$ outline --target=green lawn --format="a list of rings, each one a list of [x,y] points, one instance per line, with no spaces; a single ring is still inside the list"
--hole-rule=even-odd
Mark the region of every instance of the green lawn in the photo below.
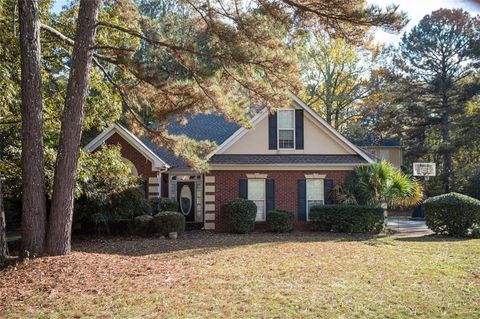
[[[56,318],[88,317],[109,318],[317,318],[480,318],[480,240],[451,240],[432,237],[416,238],[373,238],[307,233],[279,235],[263,234],[241,235],[217,235],[198,233],[191,233],[178,240],[154,239],[107,239],[75,242],[75,253],[68,257],[42,258],[21,264],[0,274],[0,316],[7,318],[37,317]]]

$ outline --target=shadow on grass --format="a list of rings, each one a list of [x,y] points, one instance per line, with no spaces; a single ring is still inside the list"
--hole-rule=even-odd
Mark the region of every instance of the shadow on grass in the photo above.
[[[366,241],[375,238],[375,236],[362,234],[344,234],[328,233],[306,232],[297,232],[284,234],[262,233],[240,234],[217,234],[200,231],[191,231],[185,233],[176,240],[171,240],[161,237],[114,237],[90,238],[76,239],[73,244],[74,251],[78,252],[121,255],[132,256],[141,256],[162,254],[176,252],[188,252],[191,256],[206,253],[214,251],[250,245],[258,245],[299,242],[300,243],[336,241],[336,242],[355,241]]]
[[[427,235],[415,237],[399,237],[395,238],[396,241],[407,242],[461,242],[465,241],[472,240],[472,238],[466,237],[457,237],[445,236],[433,234],[429,234]]]

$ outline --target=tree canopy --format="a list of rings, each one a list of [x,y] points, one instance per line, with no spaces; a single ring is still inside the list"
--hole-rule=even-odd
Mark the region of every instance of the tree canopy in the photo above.
[[[424,17],[409,33],[404,35],[400,47],[395,53],[390,71],[390,85],[387,87],[394,99],[392,118],[396,126],[402,128],[400,133],[407,149],[407,155],[410,159],[431,161],[440,163],[441,187],[444,192],[448,192],[452,183],[456,163],[455,156],[468,145],[476,143],[475,116],[467,111],[469,104],[471,110],[476,103],[475,97],[478,93],[479,83],[478,66],[480,62],[478,51],[478,18],[471,17],[468,13],[460,9],[440,9]]]

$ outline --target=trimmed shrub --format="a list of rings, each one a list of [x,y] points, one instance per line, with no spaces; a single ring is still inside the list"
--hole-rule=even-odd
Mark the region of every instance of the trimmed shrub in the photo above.
[[[311,208],[309,216],[311,222],[314,230],[318,230],[351,233],[372,233],[376,234],[381,232],[384,227],[384,213],[382,208],[376,207],[353,205],[318,205]]]
[[[480,223],[480,201],[471,197],[457,193],[449,193],[443,195],[432,197],[424,201],[425,209],[425,217],[427,226],[433,231],[438,234],[442,234],[452,236],[463,237],[467,235],[470,229]]]
[[[146,199],[144,191],[139,188],[132,188],[121,192],[113,194],[104,198],[88,198],[84,196],[81,197],[75,201],[74,212],[74,222],[109,223],[113,221],[124,220],[132,220],[134,217],[142,215],[149,214],[151,210],[149,201]]]
[[[165,211],[166,212],[161,212],[153,216],[153,221],[155,232],[165,236],[172,232],[176,232],[180,234],[185,231],[185,216],[177,212]]]
[[[148,214],[151,210],[150,204],[148,200],[145,195],[144,191],[140,188],[131,188],[119,193],[113,194],[111,200],[111,204],[107,207],[107,211],[111,213],[116,220],[123,219],[131,219],[137,216]]]
[[[290,211],[282,210],[272,210],[267,212],[266,219],[267,226],[270,232],[275,232],[280,233],[289,232],[293,231],[294,227],[294,213]]]
[[[148,235],[154,232],[153,217],[150,215],[142,215],[134,218],[134,226],[135,226],[134,230],[135,234],[140,235]]]
[[[150,201],[153,215],[154,214],[165,211],[177,211],[179,210],[179,206],[178,202],[174,199],[168,198],[151,198]]]
[[[247,233],[253,231],[255,223],[257,208],[254,202],[250,200],[238,198],[222,206],[221,211],[224,217],[226,222],[232,230],[233,232],[240,233]]]
[[[472,229],[471,234],[470,234],[472,238],[479,239],[480,239],[480,227],[475,227],[477,228]]]

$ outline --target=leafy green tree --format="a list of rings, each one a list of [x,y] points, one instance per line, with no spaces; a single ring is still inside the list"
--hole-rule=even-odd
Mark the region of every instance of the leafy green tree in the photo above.
[[[338,130],[346,131],[349,125],[360,120],[365,112],[363,101],[373,94],[373,86],[370,82],[370,75],[372,67],[373,52],[348,43],[344,38],[329,38],[325,32],[311,32],[304,43],[298,46],[297,51],[300,59],[302,70],[301,76],[305,86],[305,91],[302,95],[305,101],[331,125]]]
[[[100,149],[102,150],[91,153],[87,151],[81,151],[80,155],[75,194],[76,198],[83,197],[102,201],[107,197],[115,193],[119,193],[128,189],[138,186],[138,177],[131,174],[131,163],[125,163],[121,160],[119,147],[115,146],[105,146]]]
[[[21,123],[20,66],[20,52],[18,16],[18,6],[16,0],[1,0],[0,5],[0,26],[2,30],[0,37],[0,75],[2,75],[0,101],[0,169],[4,183],[2,191],[7,198],[18,198],[22,196],[21,143],[22,130]],[[45,183],[25,183],[33,187],[35,185],[47,188],[41,192],[42,200],[34,202],[36,208],[41,207],[44,198],[51,198],[52,193],[54,169],[57,151],[61,117],[68,74],[68,61],[70,52],[68,47],[60,47],[56,44],[57,39],[49,34],[42,33],[41,70],[43,103],[42,107],[43,117],[42,125],[44,165],[38,165],[45,177]],[[120,98],[117,92],[112,89],[113,85],[105,81],[102,71],[94,69],[90,71],[92,78],[86,104],[86,117],[82,128],[88,131],[97,131],[118,120],[122,113]],[[79,164],[82,178],[91,180],[97,173],[92,166],[82,164],[91,158],[104,159],[104,170],[119,173],[115,176],[103,174],[104,182],[112,185],[112,192],[124,191],[125,186],[122,181],[129,177],[128,165],[119,160],[120,153],[116,150],[103,149],[93,154],[82,154]],[[50,1],[40,1],[39,6],[39,22],[55,25],[67,20],[50,14]],[[23,227],[25,243],[31,242],[28,238],[43,238],[39,227]],[[76,187],[76,199],[82,194],[96,187],[100,187],[99,183],[83,183],[79,180]],[[41,254],[43,249],[40,241],[34,241],[39,244],[37,248],[23,247],[33,254]],[[35,215],[35,211],[24,205],[26,213]],[[138,185],[138,181],[131,180],[130,186]],[[121,171],[114,169],[119,166],[125,167]],[[32,138],[28,141],[35,142],[38,138]],[[66,29],[70,25],[66,23],[62,27]],[[28,218],[23,218],[24,224]]]

